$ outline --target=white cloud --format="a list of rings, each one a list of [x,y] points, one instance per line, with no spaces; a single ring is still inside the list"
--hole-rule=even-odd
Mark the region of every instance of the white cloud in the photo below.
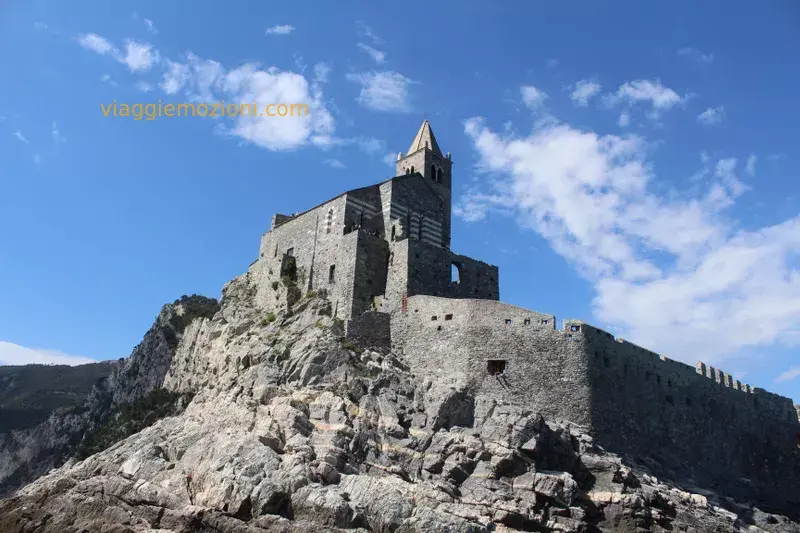
[[[51,128],[51,135],[56,146],[66,143],[66,139],[60,132],[57,125],[56,121],[53,121]]]
[[[306,104],[308,108],[308,116],[278,117],[243,116],[237,118],[233,127],[228,132],[259,146],[275,151],[292,150],[308,144],[323,146],[333,133],[335,125],[333,117],[325,106],[319,89],[313,90],[308,81],[300,74],[282,71],[274,67],[263,70],[252,64],[247,64],[219,75],[215,83],[207,78],[202,80],[202,84],[212,86],[227,97],[227,101],[248,102],[257,102],[262,109],[269,104]],[[201,69],[196,71],[207,76],[209,72],[207,66],[205,72]]]
[[[782,382],[791,381],[796,379],[800,377],[800,366],[794,367],[789,369],[782,373],[776,378],[775,382]]]
[[[124,57],[119,60],[126,64],[131,72],[140,72],[149,70],[159,59],[159,53],[148,43],[142,43],[130,40],[126,44],[126,49]]]
[[[525,106],[532,110],[536,110],[542,107],[547,97],[547,94],[534,86],[521,86],[521,92],[522,100]]]
[[[45,23],[39,21],[35,21],[34,24],[34,29],[39,30],[47,30],[49,27],[49,25]]]
[[[24,143],[29,144],[29,142],[25,136],[24,136],[20,130],[16,130],[14,134],[15,137],[19,140]]]
[[[140,81],[136,82],[135,87],[138,91],[146,93],[153,91],[156,87],[154,85],[148,82],[143,81]]]
[[[314,79],[315,83],[322,84],[327,83],[331,71],[331,67],[325,63],[317,63],[314,67]]]
[[[0,341],[0,364],[5,365],[49,364],[64,365],[69,365],[71,366],[92,363],[98,362],[88,358],[68,355],[58,351],[52,350],[33,349],[5,341]]]
[[[571,94],[571,99],[576,105],[583,106],[587,106],[591,98],[600,92],[601,88],[602,88],[600,84],[590,80],[581,80],[575,84],[574,88]]]
[[[147,29],[150,33],[156,34],[159,32],[158,31],[151,19],[144,18],[143,21]]]
[[[181,90],[181,89],[187,81],[189,76],[189,67],[183,64],[166,59],[167,69],[164,73],[160,86],[165,93],[170,94],[174,94]]]
[[[708,108],[699,115],[698,114],[697,121],[700,123],[706,125],[711,125],[719,123],[723,120],[725,115],[723,105],[715,108]]]
[[[757,159],[757,155],[751,154],[748,158],[746,164],[746,171],[748,175],[752,177],[755,176],[755,170]]]
[[[800,251],[800,215],[778,224],[743,230],[728,210],[747,189],[737,177],[737,160],[730,158],[711,162],[705,170],[709,183],[703,190],[660,196],[658,181],[647,158],[648,142],[637,136],[600,135],[561,123],[536,128],[529,136],[495,133],[480,119],[470,119],[465,128],[480,156],[480,168],[495,179],[463,196],[454,212],[468,220],[479,220],[492,210],[512,215],[547,239],[554,250],[568,260],[596,288],[593,311],[601,326],[612,328],[624,337],[673,358],[692,363],[699,358],[713,363],[748,347],[796,343],[800,334],[800,272],[795,258]]]
[[[290,25],[276,25],[265,30],[265,35],[288,35],[296,29]]]
[[[336,159],[327,159],[323,162],[330,167],[340,169],[345,168],[345,166],[340,160]]]
[[[366,37],[374,43],[372,44],[379,45],[383,44],[383,40],[378,37],[370,27],[361,21],[357,21],[356,24],[357,30],[357,34],[360,36]]]
[[[107,83],[113,87],[117,87],[117,83],[110,78],[112,77],[108,74],[106,73],[102,75],[100,79],[105,83]]]
[[[396,72],[390,71],[374,72],[350,74],[346,77],[352,81],[359,83],[362,87],[357,101],[363,106],[369,109],[381,111],[407,111],[411,108],[408,102],[409,92],[409,86],[415,82]]]
[[[358,48],[367,53],[377,64],[381,64],[385,63],[386,59],[386,53],[363,43],[357,43]]]
[[[201,58],[189,52],[184,63],[165,58],[162,62],[159,52],[149,44],[128,41],[124,59],[118,53],[115,59],[127,64],[131,71],[143,71],[160,64],[165,66],[159,87],[167,94],[183,93],[187,100],[196,103],[217,103],[220,99],[230,103],[245,103],[258,105],[255,113],[244,114],[234,118],[208,118],[216,123],[214,131],[230,136],[238,137],[256,145],[275,151],[291,150],[308,145],[324,148],[330,145],[335,126],[334,118],[325,104],[318,79],[327,76],[327,67],[321,64],[315,68],[316,79],[310,83],[303,75],[273,67],[263,69],[255,64],[248,64],[229,70],[217,61]],[[298,112],[293,116],[266,116],[266,106],[284,104]],[[156,88],[151,84],[140,80],[135,86],[140,90],[148,92]],[[111,84],[111,76],[104,75],[102,79]]]
[[[81,46],[102,55],[109,55],[121,63],[125,64],[131,72],[142,72],[148,70],[159,61],[159,53],[148,43],[143,43],[132,40],[126,42],[124,54],[122,53],[106,39],[96,34],[82,34],[76,38]]]
[[[682,97],[675,91],[667,87],[663,86],[659,80],[635,80],[624,84],[620,86],[617,92],[606,96],[604,99],[607,105],[613,106],[622,103],[626,103],[630,105],[643,102],[651,104],[652,110],[650,114],[650,118],[657,118],[660,112],[668,110],[676,105],[685,101],[688,97]]]
[[[712,54],[703,54],[698,50],[694,48],[690,47],[686,47],[678,50],[678,54],[689,58],[701,65],[707,65],[712,63],[714,58]]]
[[[630,122],[630,115],[627,111],[623,111],[620,115],[618,121],[618,125],[623,128],[629,126]]]
[[[102,55],[111,54],[116,53],[116,48],[106,39],[96,34],[91,33],[89,34],[83,34],[78,36],[77,39],[78,43],[83,47]]]

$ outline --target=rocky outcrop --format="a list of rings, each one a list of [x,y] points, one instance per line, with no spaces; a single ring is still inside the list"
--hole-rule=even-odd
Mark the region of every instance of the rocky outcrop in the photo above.
[[[58,410],[41,423],[31,428],[0,433],[0,496],[8,494],[20,486],[62,464],[77,452],[82,442],[119,413],[122,407],[131,404],[163,386],[165,376],[172,363],[173,355],[184,337],[185,329],[198,318],[210,318],[220,309],[216,300],[196,295],[183,297],[163,307],[154,324],[128,358],[114,363],[110,373],[95,384],[84,401],[74,407]]]
[[[280,315],[263,315],[253,303],[253,288],[246,274],[225,286],[220,311],[185,322],[172,354],[156,340],[150,347],[162,357],[163,387],[175,394],[191,394],[193,399],[182,413],[164,419],[81,461],[73,459],[0,503],[0,532],[112,531],[117,532],[262,532],[371,531],[375,532],[590,531],[800,531],[795,523],[707,491],[655,478],[645,466],[625,462],[602,449],[581,427],[547,420],[535,412],[474,397],[469,388],[412,374],[396,353],[350,344],[324,295],[303,296]],[[137,374],[155,387],[160,372],[137,368]]]

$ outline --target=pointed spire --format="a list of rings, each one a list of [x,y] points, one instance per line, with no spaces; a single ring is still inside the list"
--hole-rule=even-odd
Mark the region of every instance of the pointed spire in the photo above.
[[[435,138],[430,125],[427,119],[425,119],[422,124],[411,145],[407,153],[408,154],[414,153],[418,150],[426,147],[438,156],[443,157],[442,153]]]

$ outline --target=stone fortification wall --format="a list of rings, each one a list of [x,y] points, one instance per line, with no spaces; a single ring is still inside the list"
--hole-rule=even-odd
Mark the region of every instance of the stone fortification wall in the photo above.
[[[669,359],[579,321],[565,321],[562,329],[555,329],[555,317],[492,301],[413,296],[406,299],[405,310],[392,314],[392,344],[418,372],[436,372],[453,380],[453,386],[467,386],[476,394],[527,406],[550,416],[586,426],[601,445],[658,469],[659,475],[692,480],[700,486],[711,487],[743,499],[771,503],[776,511],[800,504],[800,423],[792,400],[738,383],[727,375],[700,363],[695,367]]]
[[[452,299],[427,296],[412,296],[407,299],[407,311],[393,313],[391,327],[393,348],[404,354],[406,360],[419,374],[438,373],[451,381],[454,387],[465,387],[477,394],[487,395],[503,402],[525,404],[551,417],[584,425],[590,423],[590,392],[586,354],[580,339],[571,337],[569,332],[555,329],[555,317],[530,311],[501,302],[469,299]]]
[[[433,246],[424,241],[408,239],[393,243],[390,259],[386,294],[383,310],[390,311],[399,309],[403,296],[428,295],[452,298],[465,298],[495,300],[499,300],[499,275],[497,267],[463,256],[453,253],[449,250]],[[452,271],[454,264],[458,270],[457,280],[453,281]]]
[[[589,377],[592,391],[592,427],[601,443],[615,450],[641,458],[650,458],[676,473],[690,476],[704,486],[715,487],[746,499],[800,503],[800,453],[798,439],[800,433],[797,412],[790,399],[737,383],[729,375],[700,363],[695,367],[664,357],[585,324],[575,325],[572,333],[587,349]]]

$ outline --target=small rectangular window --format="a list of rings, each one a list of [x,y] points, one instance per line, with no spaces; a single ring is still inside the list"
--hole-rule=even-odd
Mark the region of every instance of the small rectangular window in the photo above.
[[[452,314],[446,314],[445,316],[445,320],[447,321],[452,320],[453,316]]]
[[[504,374],[506,366],[506,360],[487,360],[487,373],[490,375],[500,375]]]
[[[335,283],[335,265],[330,265],[329,270],[329,278],[328,282],[332,284]]]
[[[435,321],[439,318],[436,316],[432,316],[431,319],[431,321]]]
[[[510,325],[512,324],[512,320],[510,319],[505,319],[505,323],[506,325]]]
[[[525,318],[527,319],[524,319],[524,325],[530,325],[531,321],[529,318]]]

